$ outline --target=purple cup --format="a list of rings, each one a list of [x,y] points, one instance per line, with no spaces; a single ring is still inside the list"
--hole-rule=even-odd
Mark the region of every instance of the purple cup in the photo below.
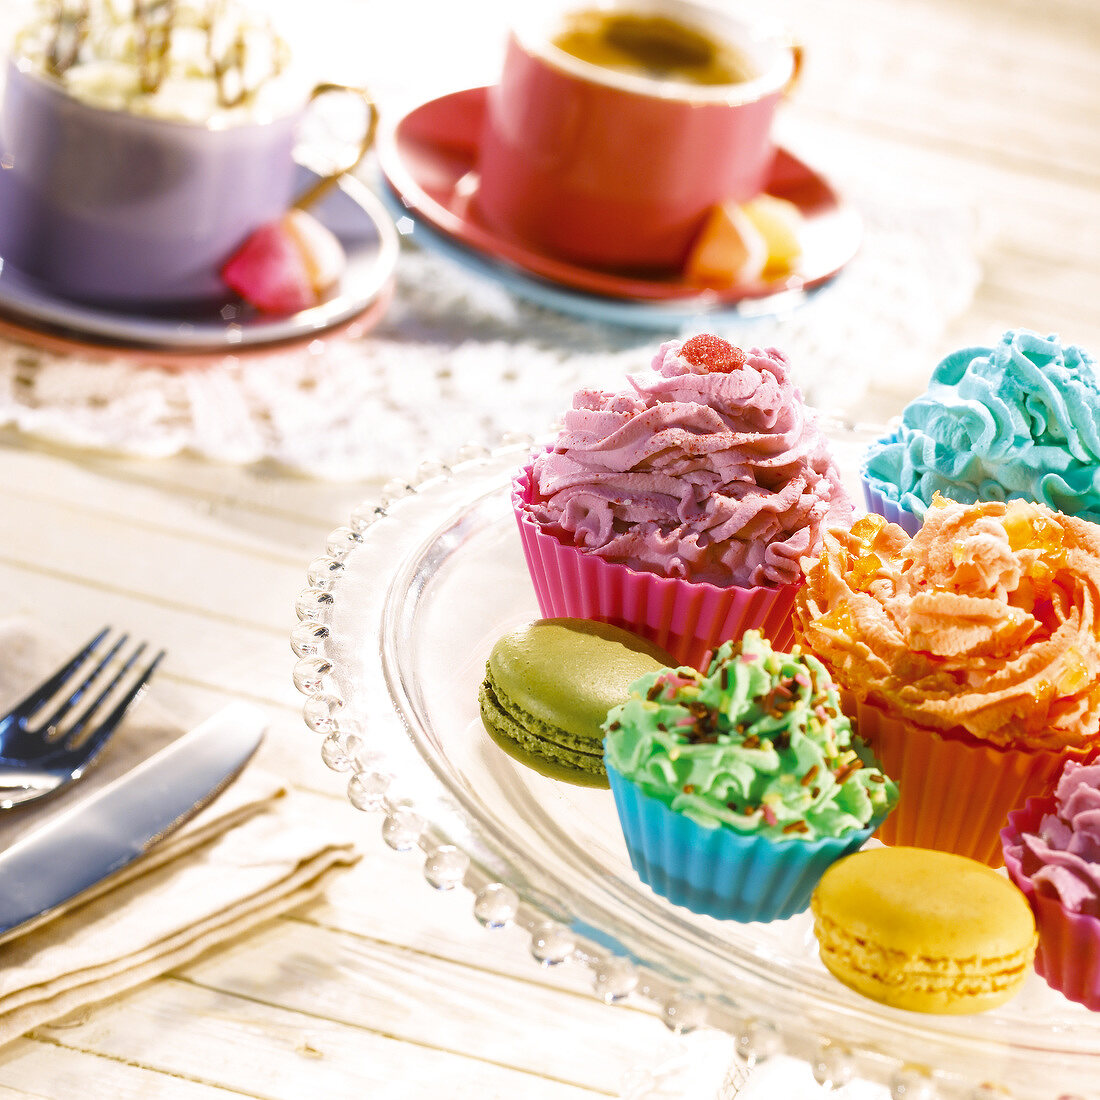
[[[90,105],[71,96],[60,83],[17,61],[8,61],[6,92],[0,110],[0,259],[62,297],[106,306],[147,307],[225,298],[229,295],[220,275],[221,267],[254,229],[281,216],[295,202],[295,138],[307,105],[277,117],[220,126],[150,117]],[[320,90],[360,91],[323,85]]]
[[[882,516],[892,523],[900,525],[911,537],[915,537],[923,525],[923,517],[917,515],[897,502],[888,497],[875,487],[865,476],[861,475],[861,482],[865,503],[868,511]]]

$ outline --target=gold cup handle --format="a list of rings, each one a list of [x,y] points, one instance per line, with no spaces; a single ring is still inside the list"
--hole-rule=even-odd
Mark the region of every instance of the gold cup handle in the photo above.
[[[293,203],[294,208],[305,209],[323,197],[337,182],[341,177],[358,166],[373,144],[379,118],[378,108],[366,88],[336,83],[327,82],[319,84],[312,89],[307,103],[311,104],[321,97],[332,93],[349,94],[359,97],[368,109],[365,131],[358,145],[355,156],[349,163],[314,182]]]
[[[804,44],[788,34],[785,44],[792,54],[792,67],[791,74],[782,90],[782,95],[785,97],[791,94],[800,82],[803,70],[805,54]]]

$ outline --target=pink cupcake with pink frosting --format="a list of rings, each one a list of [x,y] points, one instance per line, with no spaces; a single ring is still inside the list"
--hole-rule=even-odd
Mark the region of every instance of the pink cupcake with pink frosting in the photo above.
[[[1100,1011],[1100,763],[1068,762],[1051,797],[1029,799],[1024,808],[1010,813],[1007,826],[1001,833],[1006,868],[1012,881],[1024,892],[1034,912],[1039,939],[1034,967],[1050,986],[1093,1011]]]
[[[714,335],[663,343],[647,375],[629,379],[630,388],[621,392],[578,390],[556,442],[520,472],[513,484],[513,503],[529,568],[543,616],[597,619],[627,628],[659,644],[683,664],[703,667],[708,651],[754,627],[781,650],[792,638],[791,610],[802,576],[799,559],[818,550],[823,527],[851,524],[852,509],[825,438],[790,377],[788,359],[775,348],[742,350]]]

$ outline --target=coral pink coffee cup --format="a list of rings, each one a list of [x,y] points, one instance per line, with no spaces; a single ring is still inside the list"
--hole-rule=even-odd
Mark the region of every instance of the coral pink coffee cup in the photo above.
[[[489,90],[478,164],[480,176],[475,202],[478,216],[491,228],[550,254],[587,266],[623,269],[680,269],[709,209],[724,200],[743,201],[763,191],[776,152],[771,134],[776,106],[794,78],[800,54],[796,47],[716,8],[684,0],[571,0],[563,7],[540,7],[520,17],[510,33],[500,83]],[[672,19],[731,46],[743,61],[749,78],[722,84],[696,84],[619,71],[573,56],[552,43],[568,13],[581,10],[620,11]]]

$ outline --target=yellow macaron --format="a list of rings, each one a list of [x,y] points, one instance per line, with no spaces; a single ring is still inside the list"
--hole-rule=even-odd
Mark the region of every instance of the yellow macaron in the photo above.
[[[928,1013],[960,1014],[984,1011],[1006,1002],[1017,992],[1030,971],[1037,940],[1033,915],[1022,893],[1004,877],[975,860],[948,853],[909,847],[882,847],[855,853],[833,864],[822,877],[810,900],[821,957],[826,968],[844,984],[868,997],[894,1007]]]

